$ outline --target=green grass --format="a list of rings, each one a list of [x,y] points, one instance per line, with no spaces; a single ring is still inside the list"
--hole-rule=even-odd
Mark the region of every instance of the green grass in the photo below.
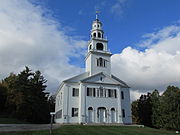
[[[28,122],[18,120],[14,118],[0,118],[0,124],[28,124]]]
[[[118,126],[63,126],[57,129],[53,130],[53,135],[175,135],[175,131],[172,131],[160,130],[146,127],[142,128],[136,127]],[[14,132],[4,133],[0,133],[0,135],[49,135],[49,131],[47,130],[43,130],[45,131],[39,131],[21,132]]]

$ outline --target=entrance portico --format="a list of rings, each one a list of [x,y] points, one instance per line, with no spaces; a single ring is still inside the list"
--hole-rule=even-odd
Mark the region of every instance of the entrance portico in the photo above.
[[[99,107],[97,108],[89,107],[87,111],[87,123],[115,123],[119,120],[117,120],[117,116],[116,116],[117,114],[117,110],[116,112],[115,108],[109,108],[109,109],[105,107]]]

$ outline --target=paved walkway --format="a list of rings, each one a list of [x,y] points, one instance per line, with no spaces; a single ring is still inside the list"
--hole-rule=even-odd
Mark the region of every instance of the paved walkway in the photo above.
[[[28,131],[43,130],[49,130],[50,128],[50,124],[0,124],[0,132],[6,132],[21,131]],[[53,129],[57,128],[61,125],[58,124],[53,124]]]
[[[22,131],[28,131],[43,130],[50,130],[50,124],[0,124],[0,132],[7,132]],[[144,125],[137,125],[135,124],[131,125],[115,124],[107,124],[93,123],[91,124],[84,124],[87,126],[131,126],[144,127]],[[78,124],[53,124],[53,129],[57,128],[63,125],[80,125]]]

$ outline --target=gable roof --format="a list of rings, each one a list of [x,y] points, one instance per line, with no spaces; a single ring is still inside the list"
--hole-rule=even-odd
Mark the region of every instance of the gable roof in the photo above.
[[[113,75],[111,75],[112,78],[118,81],[124,85],[126,87],[130,88],[125,82],[121,80],[117,77]]]
[[[124,82],[118,78],[113,75],[110,76],[105,74],[102,72],[96,74],[91,76],[89,76],[89,72],[84,72],[86,73],[83,73],[79,75],[73,77],[69,79],[62,81],[65,83],[77,83],[81,82],[86,83],[100,83],[108,84],[121,85],[119,86],[128,88],[130,87]],[[102,76],[103,80],[103,81],[100,79]]]
[[[102,72],[99,73],[91,76],[90,76],[82,80],[81,81],[81,82],[88,83],[99,83],[104,84],[102,83],[107,84],[121,85],[119,86],[128,88],[130,87],[124,82],[118,78],[112,75],[110,76],[106,74],[105,74]]]
[[[83,79],[87,78],[89,76],[89,72],[85,72],[81,74],[68,79],[63,81],[64,82],[74,82],[74,83],[78,82]]]

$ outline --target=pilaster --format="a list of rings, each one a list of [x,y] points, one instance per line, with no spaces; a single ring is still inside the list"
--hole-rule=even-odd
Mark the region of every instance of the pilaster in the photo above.
[[[79,123],[86,123],[87,122],[86,115],[86,102],[85,104],[86,96],[86,87],[81,83],[80,82],[79,95]]]

